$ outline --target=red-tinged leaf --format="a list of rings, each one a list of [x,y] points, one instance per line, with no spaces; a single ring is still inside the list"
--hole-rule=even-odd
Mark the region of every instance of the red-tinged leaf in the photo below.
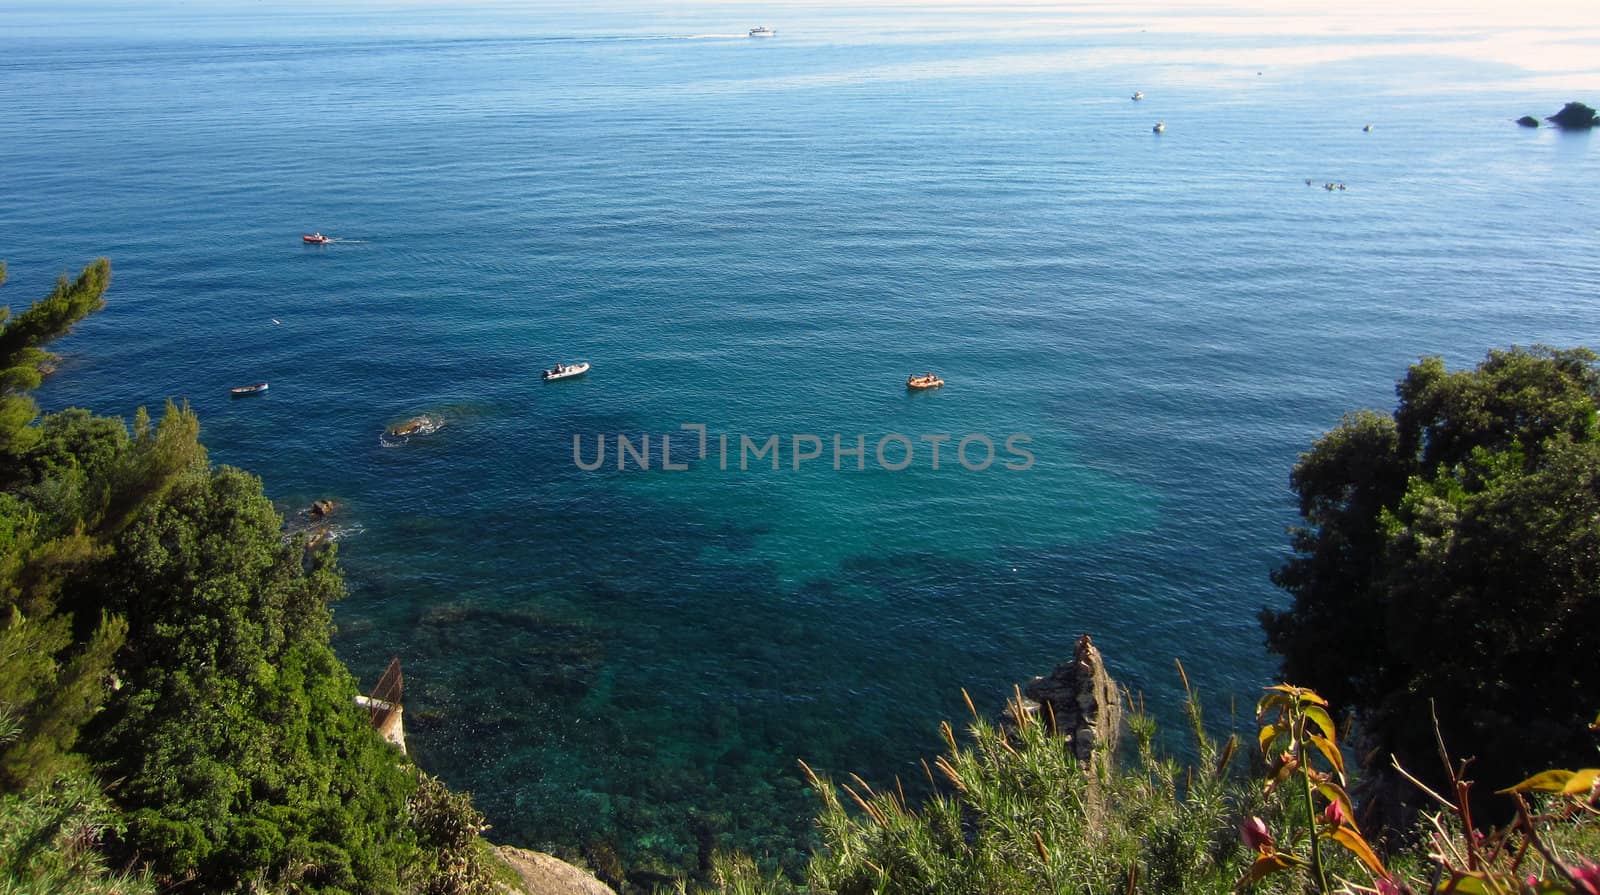
[[[1388,872],[1372,849],[1357,830],[1352,826],[1342,826],[1326,831],[1324,835],[1337,842],[1351,852],[1377,876],[1387,876]]]
[[[1600,778],[1600,769],[1582,769],[1573,774],[1562,789],[1562,793],[1568,795],[1580,795],[1587,794],[1594,786],[1597,778]]]
[[[1292,695],[1299,693],[1301,688],[1286,684],[1279,684],[1263,688],[1268,691],[1273,691],[1280,692]]]
[[[1338,803],[1342,808],[1346,817],[1353,817],[1353,804],[1347,793],[1338,785],[1331,783],[1321,783],[1316,786],[1317,791],[1332,803]],[[1352,820],[1346,823],[1354,829],[1355,825]]]
[[[1277,853],[1260,856],[1245,875],[1235,886],[1236,892],[1245,888],[1276,872],[1292,867],[1296,862],[1289,856]]]
[[[1299,691],[1298,700],[1301,706],[1307,706],[1314,705],[1326,708],[1328,704],[1326,700],[1318,694],[1311,690],[1307,689]]]
[[[1258,817],[1251,816],[1240,823],[1239,829],[1241,840],[1247,848],[1265,854],[1271,854],[1275,849],[1275,843],[1265,822]]]
[[[1341,779],[1343,779],[1345,771],[1342,755],[1338,747],[1328,740],[1315,734],[1309,734],[1307,739],[1330,763]]]
[[[1331,742],[1336,740],[1336,727],[1331,717],[1324,707],[1313,705],[1305,707],[1304,714],[1310,720],[1321,730],[1323,736]]]
[[[1511,787],[1497,791],[1501,794],[1536,791],[1559,792],[1563,790],[1570,779],[1574,776],[1573,772],[1564,770],[1549,770],[1529,778]]]

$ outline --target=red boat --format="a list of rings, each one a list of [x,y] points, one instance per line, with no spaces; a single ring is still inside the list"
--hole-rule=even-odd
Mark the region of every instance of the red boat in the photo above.
[[[333,240],[329,237],[325,236],[319,232],[312,234],[302,236],[303,242],[314,244],[327,244]]]

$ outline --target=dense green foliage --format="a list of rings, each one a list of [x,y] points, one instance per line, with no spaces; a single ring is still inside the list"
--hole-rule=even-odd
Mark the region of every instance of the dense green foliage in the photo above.
[[[356,683],[329,648],[330,604],[344,593],[332,550],[311,554],[289,538],[257,479],[241,471],[209,466],[192,412],[169,404],[159,424],[140,411],[131,426],[74,409],[42,418],[29,395],[53,359],[39,347],[103,304],[110,266],[101,260],[0,329],[0,845],[0,891],[137,891],[151,880],[108,874],[107,859],[147,868],[154,882],[205,891],[382,892],[482,892],[488,876],[473,859],[481,819],[468,800],[428,780],[419,787],[420,773],[375,732],[355,702]]]
[[[1588,751],[1584,724],[1600,703],[1600,446],[1597,412],[1600,381],[1593,352],[1539,349],[1492,352],[1474,371],[1449,372],[1437,357],[1418,362],[1398,385],[1399,404],[1392,416],[1368,412],[1350,416],[1303,455],[1291,478],[1306,525],[1292,535],[1296,556],[1275,574],[1276,582],[1294,596],[1289,610],[1261,614],[1270,647],[1284,656],[1284,677],[1311,684],[1340,708],[1353,710],[1373,755],[1373,771],[1381,771],[1391,752],[1409,769],[1438,784],[1441,774],[1430,704],[1434,704],[1446,742],[1470,744],[1480,780],[1515,780]]]

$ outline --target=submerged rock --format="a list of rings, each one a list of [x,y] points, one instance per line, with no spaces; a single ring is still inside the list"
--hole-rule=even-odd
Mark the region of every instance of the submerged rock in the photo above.
[[[1539,127],[1539,120],[1531,115],[1526,115],[1516,120],[1516,123],[1524,127],[1533,128]]]
[[[385,432],[388,436],[396,438],[406,438],[416,435],[427,435],[432,434],[442,428],[444,424],[442,419],[431,415],[423,414],[389,427]]]
[[[1594,109],[1582,103],[1576,102],[1569,102],[1555,115],[1549,116],[1546,120],[1563,129],[1588,129],[1600,124],[1600,118]]]
[[[1086,764],[1098,756],[1109,756],[1115,749],[1122,722],[1122,708],[1118,687],[1106,672],[1099,650],[1093,644],[1088,634],[1079,638],[1071,661],[1058,666],[1049,676],[1036,678],[1022,689],[1021,710],[1035,720],[1051,726],[1052,730],[1069,741],[1078,760]],[[1011,717],[1002,721],[1014,726],[1018,719]],[[1018,707],[1014,706],[1007,711],[1014,715]]]

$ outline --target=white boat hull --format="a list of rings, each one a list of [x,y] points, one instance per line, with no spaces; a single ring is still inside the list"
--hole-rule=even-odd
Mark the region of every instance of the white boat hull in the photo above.
[[[576,364],[563,366],[559,369],[545,370],[542,375],[543,381],[553,381],[581,376],[589,371],[590,365],[587,361]]]

